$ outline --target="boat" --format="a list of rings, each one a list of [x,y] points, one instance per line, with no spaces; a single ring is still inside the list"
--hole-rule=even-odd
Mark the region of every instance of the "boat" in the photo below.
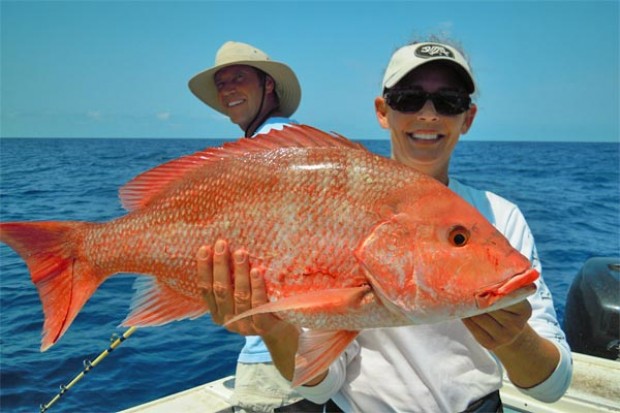
[[[565,395],[555,403],[546,403],[535,400],[521,392],[504,376],[500,392],[505,412],[514,413],[597,413],[620,412],[620,360],[618,356],[620,341],[620,258],[610,257],[595,257],[586,261],[571,285],[566,305],[565,328],[568,340],[573,350],[573,376],[571,384]],[[199,386],[124,410],[120,413],[166,413],[170,412],[199,413],[229,413],[234,411],[230,401],[234,387],[234,376],[228,376]]]
[[[556,413],[562,412],[569,413],[599,413],[620,412],[620,362],[578,353],[573,353],[574,370],[573,381],[566,394],[558,401],[554,403],[544,403],[531,398],[522,393],[504,377],[503,386],[500,392],[505,412]],[[230,413],[234,411],[229,401],[234,387],[234,376],[228,376],[193,388],[122,411],[121,413],[164,413],[173,412],[196,413]]]

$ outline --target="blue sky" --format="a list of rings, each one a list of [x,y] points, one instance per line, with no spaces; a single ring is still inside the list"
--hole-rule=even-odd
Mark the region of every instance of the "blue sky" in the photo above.
[[[619,1],[308,1],[304,2],[228,1],[1,1],[1,137],[131,137],[236,138],[242,135],[237,126],[193,97],[186,83],[196,73],[212,65],[217,48],[229,39],[253,44],[268,53],[272,59],[286,62],[296,71],[303,87],[302,105],[294,117],[299,121],[359,139],[387,138],[387,133],[377,125],[372,103],[379,91],[384,68],[394,50],[417,37],[440,32],[460,42],[470,57],[480,91],[476,99],[480,112],[466,140],[583,141],[619,141]]]

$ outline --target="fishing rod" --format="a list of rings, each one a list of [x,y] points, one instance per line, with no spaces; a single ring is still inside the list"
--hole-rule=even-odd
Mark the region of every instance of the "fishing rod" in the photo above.
[[[136,331],[137,327],[131,327],[112,342],[108,348],[101,353],[92,361],[88,360],[84,360],[84,368],[72,381],[65,385],[61,385],[59,393],[54,396],[47,404],[40,404],[40,413],[44,413],[66,393],[70,389],[86,375],[89,371],[95,367],[113,351],[117,347]],[[114,339],[114,335],[113,335],[111,340]]]

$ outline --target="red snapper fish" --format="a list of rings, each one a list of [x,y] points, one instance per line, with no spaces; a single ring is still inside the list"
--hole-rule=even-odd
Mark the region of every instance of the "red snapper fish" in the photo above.
[[[254,139],[244,139],[167,162],[136,177],[120,190],[121,203],[130,213],[108,222],[9,222],[0,224],[0,240],[15,250],[26,262],[41,300],[45,317],[41,350],[47,350],[63,335],[87,300],[108,277],[118,273],[134,273],[149,276],[136,293],[125,326],[154,326],[188,318],[196,318],[209,312],[196,272],[195,256],[200,245],[213,245],[217,239],[227,239],[231,249],[246,249],[252,267],[263,267],[269,303],[245,313],[239,317],[270,312],[302,328],[293,385],[302,385],[328,366],[358,334],[361,329],[431,323],[476,315],[515,303],[533,292],[538,274],[526,259],[472,206],[436,180],[400,163],[374,154],[347,139],[306,126],[289,126]]]

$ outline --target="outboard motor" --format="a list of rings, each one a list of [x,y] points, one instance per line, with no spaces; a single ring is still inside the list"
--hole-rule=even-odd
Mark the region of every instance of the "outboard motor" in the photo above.
[[[619,359],[620,343],[620,258],[602,257],[597,257],[587,260],[573,281],[567,297],[565,312],[564,327],[568,342],[572,350],[576,352],[611,359]]]

